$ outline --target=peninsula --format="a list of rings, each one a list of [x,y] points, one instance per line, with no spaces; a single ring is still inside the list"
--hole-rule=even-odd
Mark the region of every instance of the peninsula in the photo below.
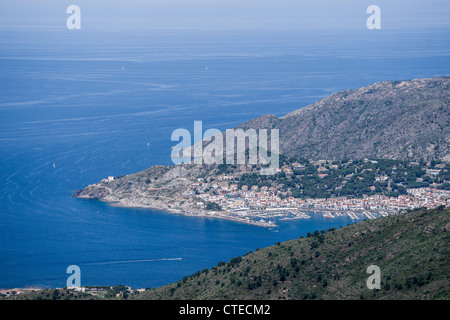
[[[156,165],[138,173],[105,179],[75,192],[72,197],[105,201],[115,206],[147,208],[190,216],[219,218],[266,227],[275,227],[278,221],[293,219],[309,219],[312,212],[321,213],[328,218],[343,215],[347,215],[356,220],[393,214],[403,210],[425,207],[450,206],[450,116],[450,76],[402,81],[384,81],[356,90],[348,90],[334,94],[313,104],[297,110],[281,118],[267,115],[251,120],[237,127],[244,130],[278,129],[280,133],[280,152],[279,167],[273,175],[260,175],[260,164],[179,164],[171,166]]]
[[[412,209],[424,207],[431,208],[450,205],[450,165],[442,162],[424,163],[384,159],[352,161],[311,160],[282,157],[282,165],[277,174],[270,176],[258,175],[258,167],[222,165],[199,165],[181,164],[174,166],[155,166],[143,171],[131,175],[107,179],[75,192],[74,197],[88,199],[98,199],[109,203],[114,206],[153,209],[190,216],[219,218],[266,227],[275,227],[277,221],[295,219],[309,219],[312,212],[319,213],[328,218],[345,215],[357,220],[394,214],[402,210]]]

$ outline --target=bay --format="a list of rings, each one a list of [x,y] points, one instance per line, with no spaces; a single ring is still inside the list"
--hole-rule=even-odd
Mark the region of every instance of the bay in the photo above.
[[[194,120],[203,120],[203,129],[214,128],[224,130],[268,112],[280,116],[341,90],[354,89],[381,80],[399,80],[450,74],[448,30],[416,30],[414,37],[408,31],[386,30],[375,35],[360,31],[339,34],[332,31],[286,32],[163,31],[131,34],[115,32],[84,30],[68,35],[66,30],[54,29],[12,30],[2,29],[0,33],[0,266],[0,288],[23,287],[65,287],[67,278],[66,269],[70,264],[81,267],[81,285],[126,285],[138,288],[155,287],[179,280],[185,276],[247,252],[289,239],[293,239],[312,231],[344,226],[353,221],[349,218],[325,219],[319,212],[310,219],[282,222],[278,228],[270,229],[220,220],[186,217],[150,210],[115,208],[104,203],[70,198],[74,191],[111,175],[131,174],[157,164],[170,165],[171,132],[179,127],[193,131]]]

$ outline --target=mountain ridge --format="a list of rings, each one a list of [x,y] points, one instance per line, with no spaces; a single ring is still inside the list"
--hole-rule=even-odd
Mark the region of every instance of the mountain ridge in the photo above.
[[[298,109],[278,118],[269,113],[241,124],[236,128],[247,129],[279,129],[280,143],[280,153],[289,156],[300,156],[313,159],[341,159],[386,158],[402,160],[411,160],[422,159],[428,161],[437,159],[450,162],[450,76],[399,81],[382,81],[357,89],[338,92],[305,107]]]

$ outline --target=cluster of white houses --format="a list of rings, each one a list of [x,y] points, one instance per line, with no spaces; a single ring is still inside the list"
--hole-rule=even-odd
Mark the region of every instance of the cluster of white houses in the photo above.
[[[446,206],[450,206],[450,191],[428,188],[407,189],[408,194],[395,197],[390,197],[383,195],[374,195],[361,198],[349,199],[347,197],[303,199],[291,197],[288,192],[279,191],[274,187],[262,187],[258,190],[257,186],[251,187],[249,191],[244,185],[243,190],[239,191],[232,185],[228,188],[222,189],[219,184],[212,188],[217,190],[212,193],[200,193],[195,195],[201,200],[197,202],[197,206],[203,206],[207,202],[213,202],[218,204],[225,210],[259,209],[272,208],[287,208],[310,209],[329,210],[366,211],[377,211],[396,212],[400,210],[417,208],[421,207],[434,208],[442,205]]]

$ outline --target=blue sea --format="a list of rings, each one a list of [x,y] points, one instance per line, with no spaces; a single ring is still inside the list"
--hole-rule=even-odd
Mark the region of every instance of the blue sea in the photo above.
[[[178,128],[192,130],[195,119],[203,121],[203,130],[214,128],[224,130],[261,115],[269,113],[281,116],[343,89],[354,89],[382,80],[399,80],[450,74],[450,30],[418,29],[413,31],[383,29],[378,32],[363,30],[344,33],[331,30],[262,32],[212,31],[152,31],[128,32],[82,29],[71,33],[66,29],[36,28],[0,29],[0,288],[29,287],[65,287],[68,276],[66,270],[69,265],[78,265],[81,270],[81,285],[124,285],[140,288],[162,286],[236,256],[317,230],[343,226],[353,222],[350,218],[326,219],[318,212],[310,219],[278,223],[279,227],[271,229],[208,218],[193,218],[149,210],[117,208],[98,201],[71,198],[74,191],[107,177],[130,174],[157,164],[171,165],[171,133]]]

